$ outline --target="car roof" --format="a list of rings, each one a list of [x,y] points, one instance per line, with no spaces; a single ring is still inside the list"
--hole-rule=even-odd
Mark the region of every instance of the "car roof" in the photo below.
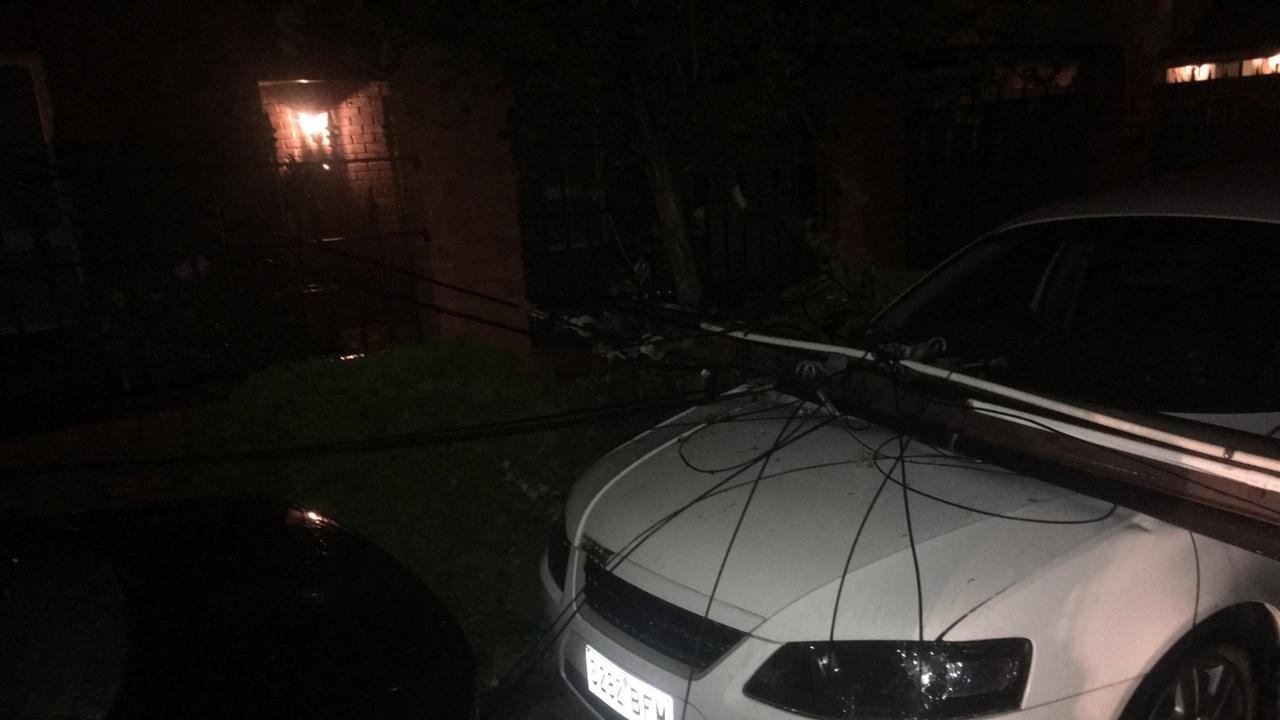
[[[1152,181],[1119,190],[1086,196],[1053,204],[1026,214],[1002,226],[999,230],[1047,222],[1086,218],[1143,216],[1221,218],[1280,224],[1280,165],[1267,164],[1204,172],[1166,176]]]

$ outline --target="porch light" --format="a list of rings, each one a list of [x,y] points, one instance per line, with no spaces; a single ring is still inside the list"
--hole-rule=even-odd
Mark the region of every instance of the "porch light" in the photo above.
[[[303,135],[317,143],[325,139],[328,133],[329,121],[328,112],[312,113],[301,112],[296,115],[298,125]]]

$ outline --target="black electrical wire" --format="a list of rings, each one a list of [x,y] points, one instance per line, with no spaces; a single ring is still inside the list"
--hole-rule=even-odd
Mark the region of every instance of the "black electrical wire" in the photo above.
[[[842,426],[849,435],[872,452],[872,458],[821,463],[784,470],[771,474],[761,474],[758,478],[743,483],[729,484],[752,466],[748,465],[736,470],[729,476],[701,493],[696,497],[653,523],[638,534],[613,555],[605,569],[612,571],[668,523],[698,503],[749,484],[812,469],[870,462],[883,476],[877,495],[890,483],[903,485],[890,474],[878,466],[878,458],[884,457],[883,446],[896,438],[890,437],[878,448],[871,448],[854,435],[845,415],[833,412],[828,418],[803,431],[798,431],[787,445],[837,420],[846,420]],[[548,625],[541,638],[532,643],[503,679],[499,686],[507,688],[508,694],[532,672],[534,666],[526,665],[532,655],[537,656],[551,648],[579,610],[579,602],[584,592],[584,588],[579,590]],[[1048,525],[1081,524],[1100,522],[1110,517],[1115,511],[1115,506],[1102,516],[1076,520],[1064,520],[1029,518],[1000,514],[937,497],[908,485],[907,491],[959,509],[1004,520]],[[701,423],[691,423],[694,427],[734,421],[732,417],[724,416]],[[1008,475],[1015,473],[965,466],[968,470]],[[908,462],[911,457],[900,454],[896,462]],[[773,454],[782,448],[778,446],[769,448],[766,453]],[[863,521],[864,525],[873,508],[869,507]],[[838,603],[833,609],[833,623],[838,609]],[[763,453],[755,456],[756,461],[763,459]],[[786,407],[772,404],[771,408]],[[834,624],[831,629],[832,639],[834,634]],[[678,437],[668,442],[678,442]],[[842,582],[847,572],[841,575]]]
[[[891,438],[873,451],[875,458],[873,465],[882,473],[881,492],[888,482],[893,482],[902,488],[904,495],[904,510],[907,517],[907,522],[910,523],[909,508],[909,498],[911,494],[919,495],[950,506],[988,516],[1013,521],[1052,525],[1100,522],[1112,516],[1116,510],[1117,506],[1113,504],[1107,512],[1099,517],[1074,520],[1057,520],[1033,518],[1028,518],[1006,515],[968,506],[931,495],[911,486],[907,480],[905,472],[902,472],[902,480],[897,480],[892,477],[893,468],[900,465],[904,465],[909,460],[906,451],[908,443],[904,434],[900,433],[896,437],[899,443],[899,452],[895,460],[894,466],[887,472],[879,466],[878,458],[883,457],[883,445],[895,439]],[[923,640],[923,621],[922,580],[919,569],[919,561],[915,546],[913,528],[909,527],[909,538],[913,555],[913,563],[916,573],[917,607],[917,623],[919,630],[918,636]],[[638,537],[640,544],[663,526],[666,522],[658,521]],[[729,488],[713,488],[692,502],[698,502],[709,496],[723,492],[727,492]],[[1045,430],[1056,434],[1072,437],[1068,434],[1044,424],[1029,421]],[[948,403],[937,398],[925,398],[931,402],[937,402],[943,405],[953,405],[960,408],[969,409],[967,405],[956,403]],[[893,381],[892,385],[896,393],[903,383],[895,372],[891,377]],[[689,504],[667,516],[664,520],[668,520],[689,508]],[[766,477],[763,473],[749,483],[755,487]],[[834,623],[837,616],[838,604],[833,612],[833,623],[830,640],[834,638]],[[1143,463],[1157,470],[1168,472],[1167,470],[1153,463]],[[846,430],[865,447],[869,447],[854,435],[845,422]],[[731,478],[737,476],[751,466],[747,465],[739,469]],[[1111,448],[1105,448],[1125,457],[1129,457],[1127,453],[1122,453]],[[893,363],[890,367],[891,374],[900,367]],[[938,452],[935,456],[921,456],[948,458],[948,456]],[[687,686],[685,697],[686,704],[691,688]],[[731,487],[741,487],[748,483],[741,483]],[[771,448],[768,453],[776,452],[776,448]],[[1019,420],[1028,421],[1019,416]],[[1002,474],[1011,474],[1004,471]]]
[[[997,518],[1043,524],[1086,524],[1106,518],[1091,518],[1083,520],[1056,520],[1032,518],[1004,515],[965,505],[961,503],[932,495],[913,486],[909,489],[913,494],[960,509]],[[846,466],[863,465],[873,468],[881,476],[886,471],[875,467],[875,458],[865,458],[837,460],[798,466],[773,473],[767,473],[761,480],[771,480],[806,471]],[[931,455],[908,455],[905,460],[920,465],[932,467],[950,467],[967,471],[1012,477],[1021,477],[1017,473],[958,464],[952,465],[921,462],[919,458],[931,458],[935,456]],[[750,481],[725,487],[722,491],[727,492],[747,485]],[[896,485],[901,484],[894,480],[889,480]]]
[[[681,322],[672,320],[671,315],[682,315],[691,319],[685,325],[692,331],[681,335],[657,339],[653,344],[671,343],[694,339],[701,339],[721,337],[732,337],[732,333],[747,330],[760,333],[761,329],[744,323],[741,318],[750,312],[750,308],[741,309],[726,320],[707,315],[690,312],[686,310],[678,310],[662,305],[656,307],[630,300],[626,305],[627,309],[638,314],[679,325]],[[802,294],[801,296],[778,306],[784,308],[805,302],[811,294]],[[702,327],[703,322],[713,322],[722,328],[717,330],[707,330]],[[633,348],[650,343],[646,341],[634,344]]]
[[[1031,518],[1000,513],[940,497],[911,486],[892,477],[893,472],[897,467],[899,461],[904,459],[911,460],[912,456],[887,456],[883,452],[883,447],[895,438],[888,439],[877,448],[872,447],[857,437],[846,425],[845,431],[863,447],[872,453],[871,463],[887,482],[900,486],[909,493],[961,510],[993,518],[1017,522],[1046,525],[1081,525],[1101,522],[1111,518],[1119,507],[1113,502],[1109,509],[1100,515],[1087,518],[1069,519]],[[1022,474],[994,467],[974,467],[970,464],[941,464],[945,467],[955,467],[969,471],[1023,478]],[[916,456],[916,464],[932,466],[938,463],[918,462],[920,458],[940,457],[949,459],[956,456],[940,453]],[[1038,424],[1047,431],[1066,437],[1074,437],[1048,425]],[[887,457],[892,457],[895,461],[887,470],[879,466],[880,460]],[[920,442],[918,438],[913,437],[911,442]]]
[[[838,619],[839,606],[854,554],[867,523],[887,485],[890,475],[885,473],[862,516],[852,539],[842,567],[832,608],[831,622],[829,627],[827,652],[829,658],[834,658],[835,629]],[[834,699],[843,704],[838,690],[833,683],[827,683],[827,688],[831,693]],[[846,424],[842,424],[850,435],[854,436],[853,432],[848,428]],[[895,464],[903,460],[899,457]]]
[[[693,650],[695,656],[700,649],[706,627],[714,602],[715,596],[722,579],[729,558],[767,466],[774,453],[783,446],[789,426],[804,407],[798,404],[791,415],[782,425],[771,446],[759,460],[759,469],[744,501],[721,559],[707,599],[707,603],[702,615]],[[687,672],[680,717],[686,717],[695,669],[691,666]]]
[[[706,424],[681,438],[676,447],[677,455],[685,467],[700,474],[713,474],[735,470],[755,463],[753,458],[722,466],[713,467],[696,465],[687,455],[689,444],[695,441],[700,434],[716,426],[716,424]],[[805,401],[796,399],[781,406],[774,404],[769,404],[752,412],[757,414],[777,410],[784,410],[794,406],[801,406]],[[763,419],[770,420],[776,420],[775,416]]]
[[[586,590],[585,586],[576,592],[549,623],[536,640],[525,650],[499,682],[498,687],[506,690],[495,690],[494,694],[502,695],[485,715],[493,715],[502,709],[512,694],[536,669],[536,659],[553,647],[556,641],[580,611],[580,602]],[[652,523],[613,553],[605,567],[608,572],[615,570],[646,542],[670,522],[697,504],[714,495],[717,491],[750,468],[748,466],[735,471],[695,497]],[[829,424],[832,420],[825,420],[814,424],[811,428],[793,435],[784,445],[790,445]],[[771,449],[775,452],[782,447]]]
[[[987,474],[1017,477],[1019,473],[999,468],[977,460],[972,460],[959,456],[955,456],[938,453],[922,453],[924,454],[909,455],[907,459],[917,465],[929,467],[934,467],[960,469]],[[924,495],[924,493],[916,492],[916,494]],[[918,437],[915,442],[921,442]]]
[[[725,487],[728,483],[742,474],[752,466],[748,465],[737,470],[701,493],[696,497],[662,517],[643,530],[612,555],[614,561],[605,568],[611,570],[615,568],[665,525],[695,505],[709,498],[728,491]],[[789,440],[783,442],[788,445],[830,423],[830,419],[802,432],[798,432]],[[715,424],[726,421],[722,418],[710,418],[703,424]],[[763,457],[763,453],[755,456],[757,461]],[[576,601],[584,591],[580,591],[575,597]],[[558,619],[551,623],[552,628]],[[675,438],[667,442],[676,442]],[[519,666],[519,661],[514,667]]]
[[[539,432],[595,422],[601,419],[642,411],[715,404],[760,394],[764,388],[751,388],[707,399],[701,390],[674,394],[662,397],[548,414],[461,426],[454,426],[419,432],[228,452],[82,463],[56,464],[6,468],[5,472],[13,477],[90,472],[104,472],[168,466],[221,464],[349,454],[429,446]]]
[[[351,282],[350,278],[314,271],[306,271],[309,276],[340,284],[346,287],[371,294],[386,300],[390,300],[432,311],[437,313],[533,339],[542,339],[543,336],[537,335],[526,328],[459,310],[413,296],[392,292],[383,288],[374,288]],[[576,332],[580,331],[596,338],[617,343],[636,345],[635,339],[595,330],[588,330],[562,318],[553,318],[553,322]],[[702,358],[689,356],[675,351],[667,351],[672,355],[693,362],[683,367],[687,369],[704,369],[706,365]],[[650,343],[642,340],[641,345]],[[757,374],[765,374],[756,369]],[[672,366],[669,362],[665,366]]]
[[[907,444],[903,434],[888,438],[878,448],[873,448],[865,442],[845,423],[841,423],[842,427],[853,440],[872,453],[871,463],[882,476],[880,484],[863,514],[850,544],[840,576],[833,604],[828,639],[829,647],[833,646],[839,608],[850,565],[866,524],[886,486],[891,482],[900,486],[903,492],[904,512],[912,555],[917,597],[917,617],[918,639],[924,640],[922,577],[920,571],[909,507],[909,496],[913,493],[955,508],[999,519],[1048,525],[1089,524],[1104,521],[1112,516],[1118,507],[1114,504],[1101,516],[1074,520],[1065,520],[1026,518],[1002,514],[940,498],[910,486],[906,480]],[[883,456],[883,447],[896,439],[899,444],[899,452],[887,470],[880,467],[879,462]],[[895,468],[903,475],[901,481],[892,478]],[[896,387],[896,378],[891,376]],[[1013,474],[1006,471],[999,474]]]
[[[910,436],[899,433],[897,439],[899,450],[897,464],[901,477],[903,511],[914,575],[916,593],[917,613],[918,641],[924,642],[924,632],[923,581],[915,538],[910,507],[910,496],[905,465],[903,461]],[[894,389],[893,397],[895,416],[902,417],[900,394],[898,388],[899,384],[894,377],[893,372],[898,366],[890,367],[890,378]]]
[[[984,510],[980,508],[974,508],[933,496],[892,478],[891,472],[885,472],[875,463],[877,470],[881,471],[885,478],[882,482],[893,482],[903,487],[906,492],[920,495],[951,506],[985,515],[1018,522],[1028,522],[1042,524],[1082,524],[1088,522],[1099,522],[1111,516],[1115,510],[1115,505],[1101,517],[1077,520],[1055,520],[1009,516]],[[616,554],[610,568],[615,567],[627,557],[645,541],[664,526],[671,519],[685,511],[695,503],[719,493],[729,491],[723,485],[723,480],[719,487],[713,487],[683,507],[678,509],[652,525],[643,532],[632,542],[628,552]],[[898,462],[902,463],[906,459],[904,443],[900,448]],[[751,466],[747,466],[734,473],[728,480],[735,478]],[[873,449],[876,455],[883,457],[883,443],[880,449]],[[1047,426],[1043,429],[1059,434],[1065,434],[1060,431]],[[762,475],[751,483],[756,484],[767,476]],[[743,483],[733,487],[740,487],[747,483]],[[566,610],[574,605],[566,605]],[[563,627],[556,631],[557,636]],[[918,608],[923,606],[918,602]],[[885,444],[894,439],[890,438]],[[918,598],[920,593],[918,584]],[[846,430],[849,430],[846,422]],[[771,448],[771,452],[776,450]]]
[[[446,282],[415,271],[326,247],[320,243],[300,241],[269,230],[270,235],[283,238],[282,242],[260,245],[252,245],[201,251],[205,253],[250,253],[260,249],[276,249],[299,248],[329,253],[351,262],[363,263],[430,285],[495,304],[505,308],[530,312],[534,308],[525,303],[484,293],[453,283]],[[384,299],[402,302],[443,315],[523,336],[536,337],[526,328],[429,301],[392,292],[384,288],[371,288],[352,283],[351,279],[313,270],[304,270],[304,274],[378,296]],[[81,207],[123,218],[135,222],[156,225],[156,220],[135,217],[122,210],[96,205],[80,197],[0,174],[0,182],[55,197]],[[554,324],[573,331],[622,343],[621,349],[673,343],[692,338],[718,334],[702,332],[685,336],[650,340],[621,337],[596,330],[589,330],[558,316],[543,312],[543,316]],[[70,263],[68,267],[88,267],[87,263]],[[130,260],[117,260],[106,264],[128,264]],[[263,262],[271,264],[270,258],[262,258]],[[15,269],[30,270],[23,266]],[[182,229],[175,225],[170,229]]]
[[[540,338],[526,328],[472,313],[412,296],[391,292],[385,288],[370,288],[351,282],[351,278],[305,269],[305,274],[330,282],[334,282],[361,292],[368,292],[383,299],[400,302],[469,322],[530,338]],[[370,264],[382,269],[409,277],[417,281],[479,299],[489,301],[508,309],[529,310],[526,306],[517,302],[449,283],[411,270],[325,247],[319,243],[297,241],[287,237],[284,242],[265,247],[299,247],[310,250],[324,251],[349,261]],[[78,205],[142,222],[141,218],[133,218],[119,210],[95,207],[79,197],[8,177],[0,176],[0,182],[6,182],[38,192],[43,192]],[[637,341],[633,338],[620,337],[598,331],[590,331],[557,316],[544,314],[554,324],[614,342],[630,343],[622,348],[685,340],[683,337],[657,341]],[[256,246],[240,246],[235,251],[252,251]],[[690,369],[702,369],[701,359],[695,359],[699,364],[686,366]],[[265,264],[274,264],[270,258],[263,258]],[[270,232],[277,238],[279,233]]]
[[[988,517],[1015,522],[1042,525],[1084,525],[1102,522],[1113,516],[1119,507],[1111,502],[1109,509],[1097,516],[1077,519],[1064,519],[1032,518],[1000,513],[946,499],[926,492],[910,486],[905,486],[899,481],[889,476],[886,481],[905,487],[910,493],[956,509]],[[1015,477],[1021,477],[1014,473],[995,473],[1009,475]],[[882,473],[887,472],[876,468]]]
[[[915,486],[908,486],[908,491],[914,495],[967,512],[1008,521],[1044,525],[1082,525],[1102,522],[1114,515],[1118,507],[1113,503],[1108,510],[1100,515],[1076,519],[1059,519],[1026,517],[1001,513],[970,505],[938,496],[922,490]],[[901,486],[901,482],[891,475],[896,469],[897,456],[883,454],[883,444],[881,450],[871,449],[881,455],[866,458],[841,460],[799,466],[764,475],[762,480],[771,480],[793,474],[812,470],[853,465],[865,465],[874,469],[886,483]],[[934,454],[906,455],[902,461],[930,467],[948,467],[967,471],[1016,478],[1024,475],[992,467],[977,467],[967,464],[947,464],[921,461],[922,458],[935,458]],[[727,492],[746,486],[750,481],[727,486],[712,495]],[[881,459],[891,459],[895,461],[887,470],[877,465]],[[721,422],[733,422],[733,420],[722,420]],[[886,443],[892,441],[892,436]]]
[[[905,462],[899,462],[898,466],[901,477],[902,499],[909,547],[914,573],[916,593],[918,629],[918,638],[919,642],[924,642],[924,631],[923,582],[910,507],[910,496]],[[905,456],[907,444],[910,440],[899,434],[899,460]]]
[[[951,467],[996,475],[1022,477],[1020,473],[1005,470],[980,461],[942,452],[937,448],[916,438],[912,442],[921,442],[938,452],[933,454],[893,458],[895,462],[886,470],[879,466],[880,460],[885,457],[882,446],[874,449],[859,437],[845,422],[842,426],[852,439],[872,454],[872,463],[887,481],[904,487],[911,493],[954,508],[994,518],[1035,524],[1060,525],[1090,524],[1106,520],[1115,513],[1117,506],[1113,503],[1108,511],[1096,517],[1077,519],[1059,519],[1029,518],[999,513],[943,498],[907,485],[893,478],[892,474],[900,460],[914,461],[921,465]],[[970,460],[964,463],[945,463],[919,462],[922,458],[936,458],[949,460],[958,459]],[[1066,437],[1075,437],[1043,423],[1033,423],[1043,430]],[[937,404],[944,405],[948,403],[934,399]],[[951,404],[955,407],[968,408],[959,404]],[[974,467],[975,463],[987,467]],[[833,408],[828,409],[833,412],[839,412]]]
[[[631,302],[632,308],[642,313],[670,321],[670,314],[683,315],[690,318],[691,326],[700,328],[703,322],[711,321],[725,329],[720,330],[696,332],[670,339],[670,340],[715,337],[742,330],[753,332],[768,332],[783,327],[792,327],[774,325],[765,327],[751,326],[740,322],[742,316],[750,312],[751,308],[743,308],[737,313],[735,318],[729,321],[718,321],[712,317],[684,310],[663,306],[656,308],[650,308],[640,303]],[[813,283],[813,287],[807,288],[789,301],[781,304],[772,303],[774,311],[795,307],[799,307],[816,331],[830,342],[832,334],[810,313],[807,303],[814,296],[825,291],[833,285],[837,285],[848,295],[849,291],[828,273],[825,277]]]
[[[636,301],[630,301],[627,305],[629,310],[640,314],[670,322],[670,314],[683,315],[692,318],[693,325],[689,326],[697,329],[681,335],[640,340],[628,345],[619,346],[614,349],[623,351],[648,345],[660,345],[676,343],[696,339],[703,339],[730,336],[731,333],[749,329],[753,332],[761,331],[742,322],[742,317],[752,310],[748,307],[742,308],[727,320],[718,320],[710,316],[679,310],[663,305],[652,307]],[[798,304],[803,305],[815,292],[819,292],[825,288],[819,286],[786,303],[781,304],[779,308],[787,308]],[[701,322],[713,321],[723,329],[715,330],[702,329]]]
[[[1059,525],[1099,522],[1108,518],[1115,512],[1115,504],[1100,517],[1071,520],[1045,520],[1004,515],[979,508],[974,508],[931,495],[910,486],[906,478],[906,466],[909,460],[906,454],[907,442],[901,434],[897,436],[900,452],[887,472],[879,468],[878,461],[883,454],[883,445],[879,448],[872,448],[854,434],[845,422],[844,427],[851,437],[873,453],[873,463],[883,476],[880,484],[860,522],[842,571],[833,608],[829,640],[834,641],[834,630],[838,615],[839,601],[854,551],[867,521],[888,482],[893,482],[902,488],[904,503],[904,511],[916,580],[917,600],[917,623],[919,639],[923,640],[923,605],[922,580],[910,512],[910,494],[915,493],[950,506],[975,512],[982,515],[1017,521]],[[891,476],[895,468],[902,474],[902,481],[896,480]],[[694,466],[685,459],[687,466],[695,470],[703,470]],[[996,471],[1001,474],[1013,475],[1006,471]],[[750,483],[754,486],[764,477]],[[747,482],[732,487],[742,487]],[[976,468],[965,467],[972,472]],[[991,470],[984,468],[978,470]]]
[[[528,313],[535,309],[527,303],[495,296],[463,286],[438,279],[416,271],[370,258],[343,252],[320,243],[303,241],[268,230],[271,236],[283,238],[281,242],[201,250],[202,254],[252,253],[259,250],[301,248],[330,254],[352,262],[363,263],[426,284],[492,303],[499,306]],[[451,317],[521,335],[532,336],[527,329],[414,297],[410,298],[390,293],[384,289],[372,289],[355,286],[348,279],[306,270],[311,275],[390,299],[410,303],[418,307]],[[638,339],[613,336],[594,329],[590,330],[554,314],[538,311],[545,319],[565,329],[625,343],[615,349],[623,351],[639,347],[673,344],[687,340],[719,336],[735,330],[731,329],[698,332],[667,338]],[[0,174],[0,182],[67,201],[76,206],[150,225],[156,225],[155,219],[136,217],[120,209],[97,205],[80,197]],[[116,259],[102,264],[107,265],[128,264],[137,261],[133,259]],[[90,267],[89,263],[78,262],[64,264],[69,268]],[[14,269],[29,270],[25,265]]]
[[[837,621],[839,606],[845,584],[856,548],[867,523],[874,509],[888,482],[887,474],[881,481],[860,519],[844,561],[833,604],[831,624],[828,639],[828,643],[834,643],[834,634]]]
[[[727,477],[705,490],[696,497],[660,518],[635,536],[611,557],[617,561],[609,565],[606,569],[614,569],[660,529],[695,505],[710,498],[728,491],[725,485],[745,472],[752,466],[748,465],[735,471]],[[828,424],[831,421],[824,421],[805,431],[797,434],[790,440],[784,441],[784,445],[788,445]],[[754,456],[757,461],[762,458],[763,454]],[[707,422],[714,423],[719,421],[712,419]]]

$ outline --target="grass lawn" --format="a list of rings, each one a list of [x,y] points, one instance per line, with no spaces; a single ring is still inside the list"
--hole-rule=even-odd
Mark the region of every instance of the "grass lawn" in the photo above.
[[[599,455],[667,413],[652,414],[504,438],[362,454],[204,467],[184,471],[184,494],[254,493],[281,496],[317,510],[357,530],[396,556],[444,599],[464,625],[482,662],[482,682],[502,672],[541,627],[536,570],[549,523],[571,482]],[[194,446],[195,452],[219,452],[395,434],[494,421],[621,401],[644,386],[650,396],[676,391],[677,378],[635,378],[635,370],[610,371],[568,382],[532,374],[517,362],[485,346],[461,341],[403,348],[349,361],[318,359],[278,366],[253,376],[224,401],[209,409]],[[629,373],[626,383],[616,373]]]

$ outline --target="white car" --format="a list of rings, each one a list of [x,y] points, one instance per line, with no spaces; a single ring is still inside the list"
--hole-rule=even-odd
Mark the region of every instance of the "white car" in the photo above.
[[[858,411],[760,390],[689,411],[617,448],[577,480],[541,571],[549,611],[568,620],[554,648],[566,683],[603,719],[920,718],[1264,718],[1275,714],[1280,618],[1280,562],[1145,515],[942,449],[858,419]],[[864,347],[893,345],[926,362],[1036,393],[1130,411],[1174,415],[1265,435],[1280,427],[1280,172],[1244,170],[1179,180],[1054,207],[1029,215],[972,244],[908,292],[874,322]]]

